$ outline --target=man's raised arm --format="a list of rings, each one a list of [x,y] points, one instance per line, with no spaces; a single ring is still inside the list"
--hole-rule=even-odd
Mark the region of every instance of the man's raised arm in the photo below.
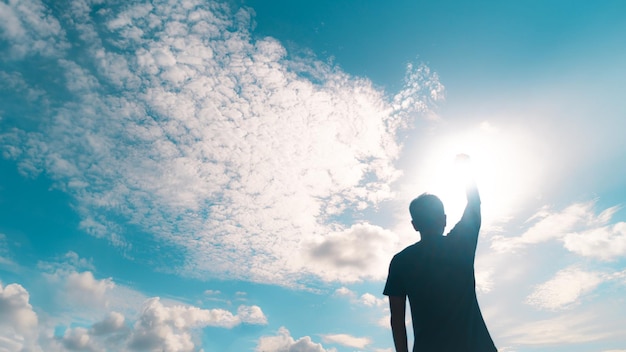
[[[475,226],[477,231],[481,225],[481,215],[480,206],[481,202],[478,190],[471,167],[469,155],[463,154],[459,154],[456,158],[457,165],[460,169],[460,171],[463,175],[465,182],[465,189],[467,201],[467,204],[460,222],[469,226]]]

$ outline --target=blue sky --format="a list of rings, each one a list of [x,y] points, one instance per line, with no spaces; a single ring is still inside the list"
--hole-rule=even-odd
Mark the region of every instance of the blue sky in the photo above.
[[[340,2],[332,1],[177,1],[139,2],[77,0],[62,2],[0,1],[0,351],[392,351],[387,302],[381,293],[391,255],[419,239],[409,225],[408,202],[425,190],[442,196],[452,225],[463,208],[463,193],[450,166],[456,152],[471,154],[482,195],[484,220],[476,261],[477,293],[487,325],[500,351],[626,351],[626,209],[623,87],[626,82],[626,4],[621,1]]]

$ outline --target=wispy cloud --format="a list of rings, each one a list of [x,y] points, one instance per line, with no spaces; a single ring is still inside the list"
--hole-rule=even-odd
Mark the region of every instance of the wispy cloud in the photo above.
[[[534,321],[522,324],[518,324],[508,332],[501,333],[501,338],[505,338],[512,343],[518,345],[543,345],[566,344],[573,344],[598,340],[614,334],[613,330],[609,332],[601,330],[595,322],[599,317],[577,314],[568,314],[549,319]]]
[[[13,260],[8,248],[8,244],[6,239],[6,235],[2,233],[0,233],[0,266],[5,267],[12,268],[16,265]]]
[[[606,260],[610,260],[626,254],[626,223],[622,222],[610,224],[615,213],[619,208],[618,206],[610,207],[596,214],[596,201],[591,201],[584,203],[575,203],[560,211],[554,211],[545,207],[527,221],[532,224],[522,235],[512,237],[496,236],[492,237],[491,249],[501,252],[507,252],[519,250],[529,245],[547,242],[553,240],[561,241],[566,249],[583,256]]]
[[[603,280],[603,274],[596,272],[589,272],[576,267],[571,267],[559,271],[553,278],[546,282],[536,286],[530,296],[527,297],[527,303],[542,308],[553,310],[565,308],[575,303],[584,295],[594,290]]]
[[[180,252],[174,269],[189,276],[215,276],[288,284],[306,275],[315,275],[324,280],[356,280],[382,276],[379,271],[363,270],[364,260],[334,251],[313,251],[319,261],[301,261],[310,248],[301,245],[313,241],[331,244],[340,242],[338,233],[351,234],[333,219],[354,209],[364,209],[392,196],[389,185],[400,173],[393,165],[402,146],[396,141],[396,132],[442,96],[443,88],[427,66],[408,66],[406,88],[392,98],[365,79],[355,77],[311,57],[291,57],[279,42],[271,38],[252,38],[250,31],[251,11],[241,8],[235,13],[225,5],[196,1],[152,4],[131,4],[93,12],[87,3],[76,1],[67,6],[68,17],[55,18],[43,3],[29,2],[30,13],[15,8],[2,12],[10,49],[22,56],[39,52],[60,53],[69,45],[63,32],[77,33],[79,42],[73,47],[74,53],[49,62],[50,69],[60,73],[57,80],[45,83],[40,101],[53,101],[36,128],[0,131],[5,156],[17,159],[23,173],[44,172],[76,199],[85,232],[104,238],[132,255],[137,243],[148,240],[168,244]],[[126,232],[124,223],[139,227],[150,239]],[[32,28],[23,24],[34,18],[44,20]],[[380,252],[374,258],[380,260],[388,254]]]

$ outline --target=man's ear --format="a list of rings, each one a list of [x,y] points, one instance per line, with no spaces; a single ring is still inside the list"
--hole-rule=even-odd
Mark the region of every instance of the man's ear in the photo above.
[[[420,231],[418,227],[416,225],[412,219],[411,222],[411,223],[414,229],[419,232]]]

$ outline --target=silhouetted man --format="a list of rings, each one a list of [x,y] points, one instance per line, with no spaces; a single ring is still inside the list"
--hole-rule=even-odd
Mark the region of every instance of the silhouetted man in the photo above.
[[[447,223],[443,205],[439,198],[431,194],[423,194],[412,201],[409,208],[414,229],[420,233],[422,239],[395,255],[390,264],[388,277],[383,294],[389,296],[391,315],[391,324],[395,347],[398,352],[408,352],[407,338],[405,321],[406,297],[409,299],[414,333],[414,352],[491,352],[497,351],[482,317],[475,293],[474,260],[481,220],[479,193],[473,180],[466,185],[467,204],[461,219],[446,237],[442,234]],[[470,158],[461,154],[456,160],[468,163]]]

